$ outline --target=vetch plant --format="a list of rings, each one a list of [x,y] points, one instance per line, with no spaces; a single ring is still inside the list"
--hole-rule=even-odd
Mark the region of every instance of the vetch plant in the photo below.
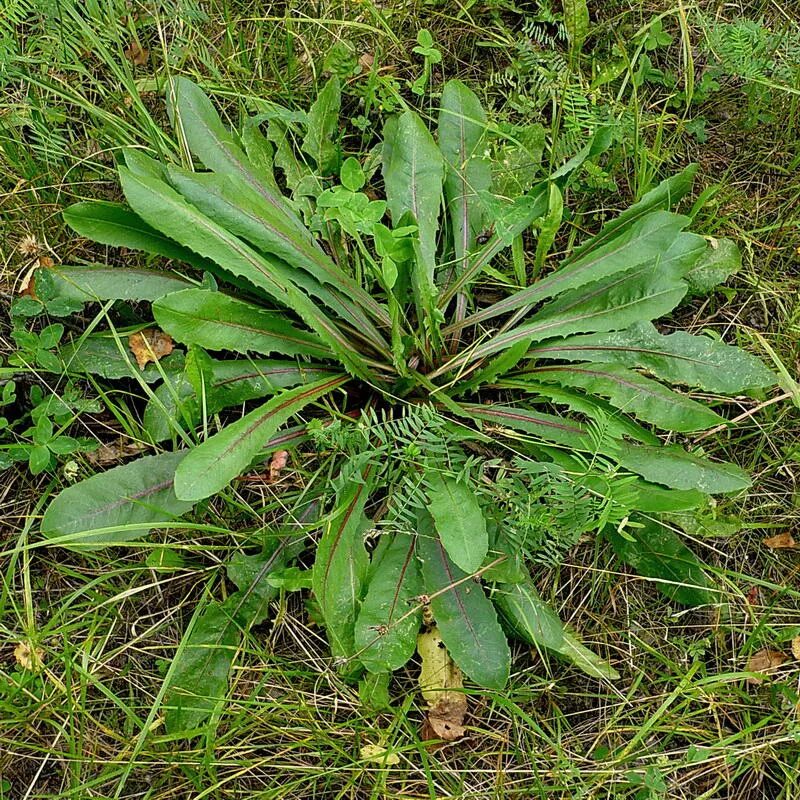
[[[167,677],[166,722],[171,733],[196,731],[225,695],[230,664],[242,631],[264,618],[278,590],[311,590],[338,669],[371,691],[411,658],[421,624],[432,617],[452,658],[474,683],[502,690],[511,669],[507,634],[560,654],[594,677],[614,679],[616,670],[581,644],[539,596],[526,564],[552,560],[584,534],[603,535],[621,560],[648,576],[676,603],[713,604],[715,590],[702,565],[660,515],[706,509],[711,495],[741,492],[750,484],[744,471],[678,444],[678,436],[724,424],[724,397],[770,388],[776,380],[755,356],[708,336],[661,332],[652,322],[674,310],[713,251],[705,239],[687,231],[691,218],[669,211],[691,188],[694,166],[666,180],[550,267],[570,177],[609,143],[603,131],[569,161],[513,198],[493,194],[498,166],[488,162],[490,126],[476,96],[458,80],[445,84],[435,132],[411,109],[386,121],[381,146],[364,161],[342,157],[334,139],[340,102],[338,81],[331,79],[307,114],[279,109],[236,133],[224,125],[205,94],[193,82],[178,78],[169,87],[170,117],[196,162],[183,167],[129,151],[118,173],[127,204],[79,203],[64,214],[75,231],[107,245],[135,248],[173,260],[175,272],[93,266],[49,269],[48,284],[70,301],[148,301],[154,324],[185,349],[140,370],[117,332],[83,335],[59,351],[67,373],[96,372],[107,378],[138,376],[149,397],[142,421],[156,451],[65,489],[46,510],[41,532],[67,546],[89,550],[130,541],[177,520],[271,453],[311,442],[333,467],[331,485],[315,485],[276,548],[231,558],[226,574],[238,590],[194,619]],[[308,573],[293,566],[313,530],[319,530],[313,567]],[[539,237],[529,266],[523,244],[532,231]],[[503,253],[511,248],[514,279],[502,270]]]

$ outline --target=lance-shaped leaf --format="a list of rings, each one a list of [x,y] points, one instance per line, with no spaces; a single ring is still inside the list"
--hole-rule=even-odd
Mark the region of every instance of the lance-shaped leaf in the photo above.
[[[460,265],[474,246],[476,238],[483,228],[483,208],[478,196],[479,191],[488,191],[491,186],[491,167],[483,152],[483,141],[487,127],[486,116],[478,98],[465,84],[457,80],[450,80],[445,84],[442,94],[438,130],[439,145],[445,164],[444,196],[446,206],[451,222],[456,264]]]
[[[589,394],[607,398],[611,405],[638,418],[669,431],[688,432],[706,429],[726,421],[706,406],[634,371],[615,364],[596,365],[589,363],[578,363],[565,366],[539,367],[532,373],[539,381],[552,382],[564,387],[578,388]]]
[[[99,243],[115,247],[124,247],[149,253],[204,268],[203,260],[190,250],[181,246],[146,223],[135,213],[122,204],[102,201],[88,201],[75,204],[67,208],[63,213],[64,221],[78,234]]]
[[[235,136],[223,124],[209,99],[199,87],[187,78],[179,77],[171,81],[168,93],[168,109],[173,125],[186,142],[191,152],[197,156],[208,169],[228,175],[248,186],[258,193],[293,225],[301,237],[310,235],[282,195],[276,191],[274,180],[264,179],[248,160]]]
[[[279,591],[268,582],[270,575],[288,564],[303,547],[302,538],[294,534],[284,536],[255,555],[234,555],[227,567],[228,576],[238,589],[222,603],[212,602],[192,621],[189,633],[178,649],[177,659],[169,675],[164,704],[166,730],[171,734],[187,734],[199,727],[227,694],[230,671],[243,631],[264,621],[268,613],[269,604]],[[301,519],[315,510],[316,504],[304,509]]]
[[[370,571],[366,595],[360,609],[355,628],[355,647],[359,659],[371,673],[391,672],[403,666],[413,654],[421,620],[421,611],[418,598],[424,591],[418,562],[415,556],[415,536],[399,531],[392,539]]]
[[[418,249],[416,262],[413,268],[412,279],[420,312],[433,326],[435,317],[436,290],[434,279],[439,211],[442,199],[443,161],[441,153],[420,117],[414,111],[406,111],[386,126],[384,131],[383,174],[387,201],[394,226],[398,226],[402,218],[409,213],[418,227]]]
[[[687,285],[662,263],[657,265],[649,263],[617,276],[570,291],[548,304],[528,322],[495,336],[454,358],[432,373],[431,377],[451,371],[472,360],[477,360],[501,351],[524,340],[535,341],[578,333],[623,329],[639,321],[656,319],[672,310],[686,294]],[[687,261],[695,254],[691,251],[681,253]],[[673,263],[682,260],[676,255],[668,260]],[[686,242],[680,242],[680,250]]]
[[[682,275],[689,269],[705,248],[705,241],[699,236],[682,232],[689,222],[689,218],[668,212],[654,211],[638,220],[625,231],[573,263],[567,264],[528,287],[468,317],[463,324],[470,325],[528,306],[570,290],[579,290],[587,285],[611,278],[645,264],[652,264],[652,272],[665,270],[674,275],[676,265],[669,263],[679,256],[683,263],[689,253],[692,259],[682,265]]]
[[[306,133],[302,143],[301,149],[313,158],[316,163],[320,176],[328,176],[337,169],[338,149],[333,137],[339,131],[339,115],[341,103],[341,92],[339,78],[334,75],[324,86],[309,110],[306,123]]]
[[[325,357],[331,354],[317,337],[292,325],[283,314],[268,311],[221,293],[195,288],[170,294],[158,300],[152,307],[154,318],[161,328],[179,342],[196,345],[213,350],[228,350],[244,354],[254,352],[262,354],[303,355]]]
[[[146,535],[154,525],[175,520],[191,509],[194,503],[177,497],[174,491],[174,478],[176,470],[186,455],[185,451],[147,456],[98,474],[65,489],[51,502],[41,522],[41,531],[47,538],[70,537],[59,545],[76,549],[95,550],[106,546],[128,542]]]
[[[531,579],[520,582],[499,584],[495,588],[491,597],[514,636],[538,648],[545,648],[557,653],[572,662],[587,674],[593,677],[614,680],[620,677],[618,672],[599,656],[587,648],[567,628],[552,608],[541,599]]]
[[[184,354],[180,351],[176,351],[154,363],[148,363],[142,370],[138,367],[136,360],[129,348],[127,336],[121,336],[119,340],[111,335],[91,335],[82,337],[59,348],[58,352],[66,371],[71,374],[92,374],[108,379],[139,378],[150,384],[159,380],[166,374],[173,374],[183,368]]]
[[[746,489],[752,484],[748,475],[738,467],[727,462],[716,462],[687,452],[678,446],[622,445],[618,456],[619,463],[626,468],[640,475],[650,482],[682,490],[696,489],[706,494],[713,494],[734,492]]]
[[[485,518],[473,490],[452,478],[431,470],[425,474],[424,482],[428,499],[428,510],[434,521],[435,529],[451,560],[466,573],[476,572],[483,562],[488,550],[488,536]]]
[[[643,369],[662,380],[699,388],[707,391],[729,394],[776,385],[776,377],[758,358],[737,347],[731,346],[707,336],[696,336],[680,331],[666,335],[661,334],[650,322],[639,322],[624,330],[570,337],[564,340],[544,343],[529,352],[529,357],[576,361],[585,360],[595,362],[616,364]]]
[[[193,173],[174,167],[168,167],[170,181],[187,200],[204,214],[234,234],[248,241],[265,253],[278,257],[289,265],[306,271],[321,284],[328,284],[334,291],[322,291],[311,282],[294,277],[295,281],[339,312],[344,308],[343,318],[355,325],[365,328],[380,344],[381,340],[364,311],[388,326],[390,322],[388,312],[326,254],[312,238],[298,236],[290,222],[249,187],[240,185],[228,176],[211,173]]]
[[[286,389],[301,384],[309,384],[337,373],[336,368],[317,365],[305,366],[291,362],[256,359],[251,360],[213,361],[213,378],[205,393],[205,414],[210,415],[223,409],[274,394],[280,389]],[[192,383],[185,375],[166,376],[168,377],[155,391],[145,408],[143,420],[145,429],[153,440],[157,442],[169,438],[173,433],[176,422],[186,429],[191,430],[202,420],[203,408]]]
[[[193,449],[180,465],[175,475],[175,491],[181,499],[196,501],[210,496],[220,490],[247,468],[283,423],[310,403],[346,382],[346,378],[337,376],[284,392],[255,409]]]
[[[320,606],[332,652],[335,657],[349,659],[355,655],[355,625],[362,598],[369,565],[369,558],[364,543],[364,537],[371,524],[363,512],[371,489],[366,474],[362,482],[351,482],[338,495],[335,509],[330,518],[319,541],[312,576],[312,586],[315,597]]]
[[[711,583],[703,570],[703,566],[695,555],[683,542],[677,534],[661,523],[636,516],[635,524],[627,528],[624,535],[609,527],[606,533],[618,557],[642,575],[655,580],[656,586],[668,597],[684,605],[695,606],[713,603],[715,599]]]
[[[600,232],[582,245],[576,248],[565,263],[571,263],[580,259],[590,252],[596,250],[652,211],[672,209],[691,190],[698,168],[698,164],[691,164],[679,173],[664,180],[646,194],[638,201],[613,219],[604,224]]]
[[[97,265],[89,266],[60,266],[37,270],[37,284],[41,277],[53,283],[55,296],[82,303],[112,300],[154,301],[167,294],[192,286],[191,282],[172,273],[133,267],[120,268]]]
[[[215,262],[226,271],[244,278],[265,291],[279,303],[294,310],[303,320],[331,349],[350,373],[371,381],[375,379],[353,344],[318,307],[315,303],[295,286],[291,268],[280,260],[261,255],[223,227],[209,219],[166,184],[152,177],[135,175],[124,167],[119,172],[124,193],[132,208],[150,224],[177,241]]]
[[[510,670],[510,650],[493,605],[485,594],[481,585],[457,567],[449,558],[435,531],[432,518],[423,512],[419,518],[417,546],[426,593],[431,597],[430,607],[443,641],[457,665],[477,684],[490,689],[501,690],[507,682]]]

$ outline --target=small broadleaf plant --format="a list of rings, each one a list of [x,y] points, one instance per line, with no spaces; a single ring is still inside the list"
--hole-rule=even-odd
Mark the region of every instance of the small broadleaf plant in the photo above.
[[[712,495],[738,493],[750,485],[743,470],[677,444],[675,436],[725,426],[724,396],[763,391],[776,379],[756,357],[710,336],[660,332],[652,322],[667,314],[725,258],[735,260],[735,247],[687,232],[691,219],[669,210],[691,190],[694,166],[666,180],[559,260],[550,253],[563,218],[565,191],[581,164],[600,155],[610,138],[599,130],[585,149],[550,174],[526,162],[524,185],[490,161],[492,128],[475,94],[459,80],[446,83],[434,132],[413,109],[387,120],[380,145],[364,161],[344,157],[336,140],[341,91],[334,77],[307,113],[278,109],[231,131],[198,85],[179,77],[169,85],[169,115],[191,161],[162,164],[130,149],[118,171],[126,203],[83,202],[66,209],[65,219],[76,232],[106,245],[136,249],[172,260],[173,271],[98,265],[53,267],[40,277],[70,310],[90,301],[137,301],[177,346],[168,357],[139,370],[117,329],[80,336],[59,351],[66,373],[116,379],[136,376],[148,393],[142,428],[156,451],[62,490],[46,511],[40,529],[58,545],[87,550],[128,542],[174,522],[275,451],[313,445],[335,461],[337,478],[308,502],[276,548],[232,558],[226,572],[238,591],[196,614],[166,678],[166,723],[172,734],[195,733],[225,696],[232,656],[242,632],[265,618],[278,590],[310,590],[338,669],[374,689],[411,658],[422,620],[432,618],[457,665],[479,686],[500,691],[510,675],[509,635],[561,655],[595,678],[614,679],[615,669],[581,644],[538,594],[527,565],[590,532],[607,538],[620,559],[641,572],[678,604],[713,604],[715,589],[704,567],[664,518],[707,508]],[[312,570],[295,564],[310,531],[319,530]],[[496,194],[496,186],[520,188],[518,196]],[[507,248],[514,268],[505,270]]]

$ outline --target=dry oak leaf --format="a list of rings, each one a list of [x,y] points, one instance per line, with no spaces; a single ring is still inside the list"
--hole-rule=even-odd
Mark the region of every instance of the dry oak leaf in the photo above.
[[[40,648],[32,648],[27,642],[19,642],[14,651],[15,658],[18,665],[27,670],[37,672],[42,668],[44,660],[44,650]]]
[[[422,695],[428,706],[428,712],[421,733],[422,740],[437,739],[453,741],[462,737],[466,730],[463,724],[467,709],[467,699],[463,691],[463,678],[460,670],[449,654],[436,627],[418,635],[417,650],[421,659],[421,669],[419,680]]]
[[[747,663],[746,668],[749,672],[769,674],[779,667],[788,660],[787,656],[782,652],[774,650],[768,648],[764,648],[751,655]],[[765,678],[754,676],[746,678],[749,684],[757,685],[763,683]]]
[[[784,532],[763,540],[763,544],[770,549],[787,549],[796,547],[797,545],[796,541],[790,532]]]
[[[129,336],[129,347],[136,359],[138,365],[141,370],[151,361],[155,362],[168,355],[173,351],[173,340],[169,335],[155,328],[148,328]]]

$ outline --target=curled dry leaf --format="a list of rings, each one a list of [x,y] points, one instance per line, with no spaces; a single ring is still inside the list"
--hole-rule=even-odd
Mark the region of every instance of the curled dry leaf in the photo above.
[[[421,734],[423,740],[436,738],[452,742],[465,734],[463,723],[467,710],[467,699],[463,691],[463,678],[460,670],[451,657],[442,641],[437,628],[434,627],[418,636],[417,649],[422,663],[419,681],[422,695],[428,705],[428,712]]]
[[[173,340],[169,335],[155,328],[148,328],[129,336],[129,347],[135,358],[140,369],[142,369],[151,361],[155,362],[168,355],[173,351]]]
[[[770,549],[784,549],[795,548],[797,545],[796,541],[790,532],[787,531],[765,539],[763,540],[763,544]]]
[[[40,648],[33,648],[26,642],[19,642],[15,648],[14,653],[15,658],[18,665],[27,670],[37,672],[43,667],[44,659],[44,651]]]
[[[747,663],[746,669],[750,672],[768,674],[772,672],[788,660],[787,656],[783,652],[774,650],[768,648],[764,648],[751,655]],[[747,679],[748,683],[755,685],[762,683],[764,678],[754,676]]]
[[[124,55],[136,66],[143,66],[149,61],[149,50],[141,47],[141,46],[138,42],[134,41],[124,51]]]
[[[141,453],[145,448],[141,443],[120,437],[115,443],[105,443],[99,446],[96,450],[88,452],[86,455],[87,460],[92,464],[98,466],[104,466],[121,462],[127,458]]]
[[[274,453],[270,461],[269,468],[269,481],[274,482],[278,480],[280,473],[287,465],[289,453],[285,450],[279,450]]]

